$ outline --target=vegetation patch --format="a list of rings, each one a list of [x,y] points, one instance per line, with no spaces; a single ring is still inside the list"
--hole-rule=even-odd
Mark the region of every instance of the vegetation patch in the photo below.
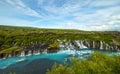
[[[119,56],[115,56],[111,57],[105,54],[103,54],[96,52],[98,53],[95,53],[91,54],[91,58],[89,59],[85,58],[82,60],[77,59],[73,58],[71,58],[71,65],[65,64],[67,63],[63,64],[61,64],[57,65],[59,64],[54,64],[52,67],[52,69],[47,71],[46,74],[119,74],[120,72],[120,54]]]
[[[7,49],[3,49],[5,50],[0,51],[0,54],[5,53],[9,53],[22,50],[23,48],[18,46],[14,46]]]

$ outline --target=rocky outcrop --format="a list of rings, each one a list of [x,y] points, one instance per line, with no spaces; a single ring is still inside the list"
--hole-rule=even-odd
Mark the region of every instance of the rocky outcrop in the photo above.
[[[54,49],[48,48],[50,44],[51,43],[45,43],[37,42],[29,46],[26,46],[24,49],[24,50],[14,52],[10,53],[6,53],[8,54],[4,53],[0,54],[0,58],[14,57],[17,56],[24,56],[35,55],[43,53],[56,52],[60,50],[78,50],[87,48],[92,49],[104,50],[113,51],[120,51],[120,46],[119,46],[115,44],[110,44],[106,43],[103,41],[95,41],[81,40],[58,40],[59,45],[57,49],[56,48]]]

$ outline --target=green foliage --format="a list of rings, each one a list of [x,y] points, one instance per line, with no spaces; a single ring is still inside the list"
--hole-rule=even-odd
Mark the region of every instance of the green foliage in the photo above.
[[[15,45],[20,46],[28,46],[37,42],[49,43],[57,41],[57,39],[63,40],[67,39],[65,40],[82,40],[97,41],[103,41],[109,44],[113,44],[114,43],[119,46],[120,46],[120,32],[102,32],[82,31],[78,30],[64,29],[43,29],[27,27],[23,27],[7,26],[0,26],[0,51],[3,50],[5,50]],[[58,43],[53,43],[49,45],[49,48],[55,47],[56,48],[58,47]]]
[[[47,71],[46,74],[119,74],[120,72],[120,56],[115,56],[111,57],[105,54],[103,54],[96,52],[98,53],[95,53],[91,54],[91,58],[90,59],[84,58],[83,60],[75,59],[72,58],[71,61],[72,64],[69,66],[65,64],[61,65],[63,64],[58,65],[54,64],[56,65],[53,65],[52,69]]]
[[[5,53],[10,53],[15,51],[19,51],[23,49],[23,48],[18,46],[15,46],[11,47],[7,49],[0,51],[0,54]]]
[[[14,72],[10,72],[8,73],[4,72],[1,74],[17,74]]]
[[[53,43],[48,46],[49,49],[53,48],[54,49],[55,48],[56,50],[59,46],[59,43],[57,41]]]
[[[8,74],[17,74],[15,72],[11,72]]]

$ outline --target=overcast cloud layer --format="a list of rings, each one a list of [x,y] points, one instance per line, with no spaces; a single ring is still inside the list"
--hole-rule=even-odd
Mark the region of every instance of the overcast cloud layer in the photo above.
[[[55,28],[70,29],[89,30],[120,30],[120,0],[0,0],[0,24],[2,25],[6,25],[23,26],[27,26],[45,28]]]

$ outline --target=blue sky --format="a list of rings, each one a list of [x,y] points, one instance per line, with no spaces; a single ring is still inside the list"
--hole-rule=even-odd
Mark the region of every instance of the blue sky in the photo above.
[[[89,30],[120,30],[120,0],[0,0],[0,24],[3,25],[23,26],[35,27],[44,28],[55,28],[70,29]]]

